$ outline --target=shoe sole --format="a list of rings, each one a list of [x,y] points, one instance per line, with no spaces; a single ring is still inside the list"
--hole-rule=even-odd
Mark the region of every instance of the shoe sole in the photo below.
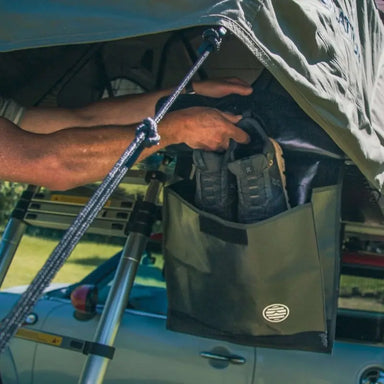
[[[274,139],[270,138],[269,139],[273,146],[275,151],[275,156],[278,166],[279,171],[283,186],[284,194],[286,202],[288,208],[291,208],[290,205],[286,187],[285,165],[285,162],[283,156],[283,152],[280,145],[274,140]]]

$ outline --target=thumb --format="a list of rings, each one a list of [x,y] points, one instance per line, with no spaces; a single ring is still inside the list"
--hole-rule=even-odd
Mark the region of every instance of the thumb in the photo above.
[[[243,143],[244,144],[249,143],[250,139],[249,135],[242,129],[236,126],[233,126],[233,130],[231,135],[233,140],[234,140],[239,143]],[[223,116],[224,117],[229,121],[234,124],[236,124],[241,120],[243,116],[241,115],[234,115],[229,113],[223,112],[221,112]]]
[[[242,118],[242,115],[236,115],[226,112],[219,111],[224,118],[225,118],[231,122],[235,124],[239,122]]]
[[[253,91],[253,89],[250,84],[243,80],[235,77],[236,78],[229,78],[225,79],[225,81],[231,89],[231,93],[235,93],[244,96],[250,95]]]

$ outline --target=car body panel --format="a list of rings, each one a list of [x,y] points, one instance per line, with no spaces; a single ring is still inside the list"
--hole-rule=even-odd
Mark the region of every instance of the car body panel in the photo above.
[[[11,340],[5,354],[0,354],[0,369],[4,383],[10,382],[19,384],[28,383],[32,383],[33,379],[34,365],[34,360],[37,344],[33,342],[15,337],[11,339]],[[60,301],[55,302],[50,300],[46,300],[39,300],[32,313],[36,316],[36,323],[29,326],[29,328],[38,330],[43,329],[45,320],[48,314],[57,307],[63,305]],[[3,318],[11,309],[19,297],[19,295],[11,293],[1,293],[1,302],[0,317]],[[12,373],[9,365],[11,362],[17,372]]]
[[[109,383],[146,383],[150,384],[163,383],[190,383],[203,382],[228,384],[233,383],[251,384],[254,367],[254,348],[243,346],[176,333],[166,330],[165,324],[166,320],[164,316],[126,309],[116,339],[115,345],[116,349],[114,357],[109,365],[104,382]],[[43,344],[39,344],[36,348],[33,383],[47,383],[66,384],[77,383],[85,360],[86,356],[75,352]],[[73,317],[74,308],[69,303],[57,307],[48,316],[44,323],[44,331],[63,334],[70,337],[92,340],[99,319],[99,315],[88,321],[79,321]],[[200,352],[213,350],[219,347],[231,354],[243,356],[247,362],[243,365],[235,365],[231,364],[214,368],[207,359],[201,357]]]
[[[298,351],[288,351],[257,348],[257,358],[255,379],[254,384],[275,383],[282,382],[300,384],[360,384],[360,378],[362,373],[367,369],[371,367],[381,367],[384,371],[384,351],[383,346],[371,345],[366,345],[361,343],[343,342],[339,341],[335,343],[332,354],[327,354]]]

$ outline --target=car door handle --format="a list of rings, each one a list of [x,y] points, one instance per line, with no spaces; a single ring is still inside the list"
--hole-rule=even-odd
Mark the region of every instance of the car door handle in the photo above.
[[[206,352],[204,351],[200,353],[200,356],[204,358],[215,360],[226,362],[233,364],[239,365],[244,364],[246,363],[246,359],[241,356],[235,355],[227,355],[210,352]]]

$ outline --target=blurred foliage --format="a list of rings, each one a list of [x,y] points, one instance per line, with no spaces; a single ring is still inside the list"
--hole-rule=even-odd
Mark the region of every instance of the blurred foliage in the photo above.
[[[6,181],[0,181],[0,230],[3,229],[11,214],[13,209],[15,206],[20,196],[26,187],[26,184],[23,184]]]

